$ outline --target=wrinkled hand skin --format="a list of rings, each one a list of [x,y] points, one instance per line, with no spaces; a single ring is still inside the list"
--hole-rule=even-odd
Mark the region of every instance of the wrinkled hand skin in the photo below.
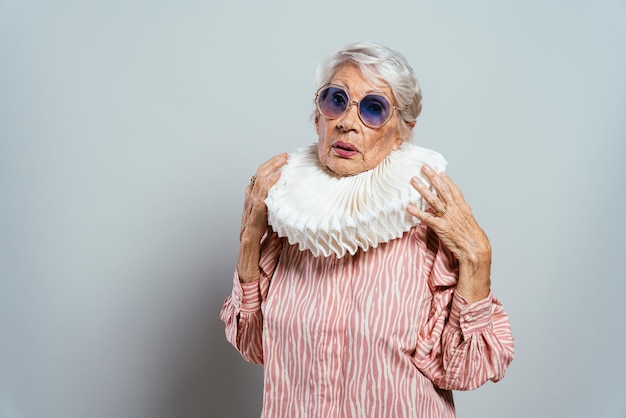
[[[254,281],[259,277],[260,243],[268,225],[267,208],[264,202],[270,189],[280,179],[281,167],[286,163],[288,154],[284,153],[273,157],[259,166],[255,174],[256,181],[246,187],[245,193],[244,206],[242,214],[240,236],[240,247],[237,267],[237,271],[241,282],[246,283]]]
[[[456,291],[469,303],[477,302],[487,297],[490,291],[490,274],[492,251],[488,237],[478,224],[472,213],[471,209],[458,186],[450,179],[446,173],[437,173],[430,167],[424,164],[422,172],[434,189],[435,193],[418,177],[414,177],[411,182],[412,186],[419,192],[429,205],[431,209],[422,212],[417,206],[410,204],[406,210],[434,231],[441,242],[459,260],[459,275]],[[437,217],[435,213],[440,213],[447,209],[443,215]]]

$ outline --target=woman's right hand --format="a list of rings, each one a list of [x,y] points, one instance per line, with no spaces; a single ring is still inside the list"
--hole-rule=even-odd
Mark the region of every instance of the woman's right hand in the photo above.
[[[287,161],[288,154],[284,153],[270,159],[259,166],[250,183],[246,188],[241,224],[240,237],[240,249],[237,270],[241,282],[250,282],[256,280],[259,276],[260,242],[267,228],[268,223],[267,216],[267,208],[264,201],[267,197],[268,192],[280,177],[281,169]]]

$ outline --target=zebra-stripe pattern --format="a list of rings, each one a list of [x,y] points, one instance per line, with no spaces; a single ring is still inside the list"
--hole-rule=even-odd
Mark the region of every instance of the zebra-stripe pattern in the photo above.
[[[368,251],[342,257],[315,257],[308,251],[303,251],[270,233],[262,245],[261,278],[253,283],[241,284],[235,272],[232,294],[226,300],[220,315],[226,326],[227,338],[248,361],[264,365],[265,387],[262,417],[386,417],[455,417],[451,390],[467,390],[476,388],[488,380],[499,381],[513,357],[513,340],[507,316],[498,300],[491,295],[483,301],[469,304],[455,292],[458,269],[457,263],[426,227],[418,225],[403,236]]]

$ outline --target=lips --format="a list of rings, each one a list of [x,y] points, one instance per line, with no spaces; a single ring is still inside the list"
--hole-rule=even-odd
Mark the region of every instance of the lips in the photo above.
[[[353,145],[349,143],[341,141],[336,141],[332,146],[333,149],[338,156],[345,158],[349,158],[358,153],[357,148]]]

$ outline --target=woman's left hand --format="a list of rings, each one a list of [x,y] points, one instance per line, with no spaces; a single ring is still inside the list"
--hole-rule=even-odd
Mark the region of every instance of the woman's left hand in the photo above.
[[[407,211],[433,230],[440,240],[459,261],[459,278],[457,284],[457,291],[469,304],[483,299],[489,295],[490,289],[491,246],[488,237],[479,225],[473,215],[470,207],[465,200],[461,191],[444,172],[437,173],[427,165],[423,165],[422,172],[434,188],[434,192],[418,177],[412,178],[412,184],[431,208],[424,212],[411,203],[408,207]]]

